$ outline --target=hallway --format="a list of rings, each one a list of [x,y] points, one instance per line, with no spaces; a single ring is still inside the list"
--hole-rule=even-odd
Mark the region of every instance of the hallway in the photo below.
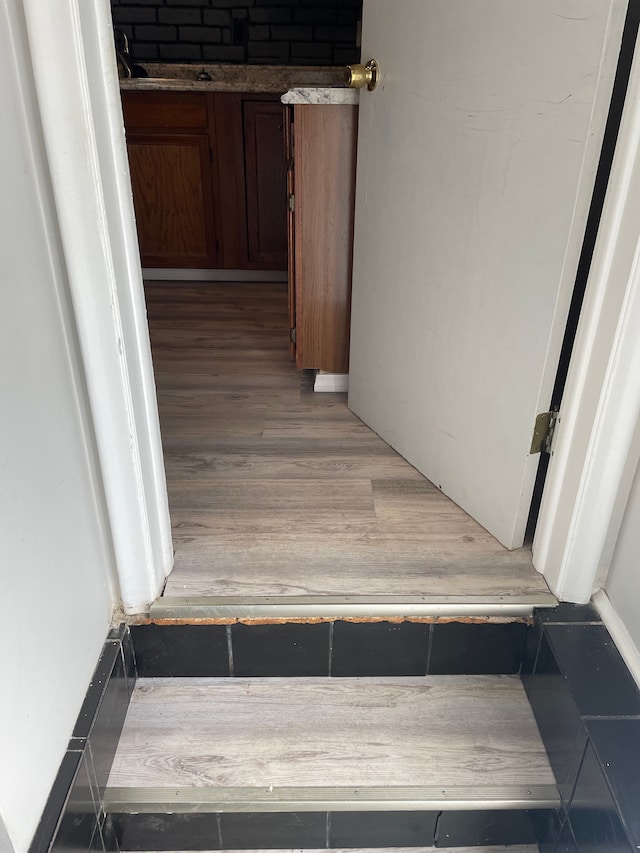
[[[175,566],[165,589],[166,596],[433,595],[521,595],[547,593],[545,581],[533,568],[529,549],[509,552],[346,409],[346,394],[313,393],[310,377],[297,371],[288,354],[287,288],[284,284],[203,284],[148,282],[146,292],[175,550]]]

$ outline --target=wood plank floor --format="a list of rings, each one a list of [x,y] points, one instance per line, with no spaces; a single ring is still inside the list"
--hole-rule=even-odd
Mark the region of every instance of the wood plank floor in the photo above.
[[[224,678],[138,679],[111,772],[109,785],[118,787],[227,786],[249,787],[370,786],[553,785],[553,775],[519,676],[482,676],[377,677],[373,678]]]
[[[347,410],[346,394],[313,394],[308,377],[297,371],[288,356],[287,286],[268,284],[203,284],[148,283],[146,292],[176,555],[176,561],[164,594],[176,596],[232,595],[373,594],[517,595],[548,592],[543,578],[533,569],[529,550],[509,552]]]

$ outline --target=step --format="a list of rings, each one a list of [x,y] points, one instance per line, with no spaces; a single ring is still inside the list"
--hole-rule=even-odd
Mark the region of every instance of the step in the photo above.
[[[448,846],[536,842],[536,817],[557,807],[559,800],[552,772],[519,676],[438,676],[381,678],[138,678],[111,771],[104,806],[122,849],[155,850],[160,833],[164,849],[175,838],[175,849],[188,849],[195,836],[199,850],[208,840],[230,847],[277,847],[378,846],[433,845],[435,839]]]

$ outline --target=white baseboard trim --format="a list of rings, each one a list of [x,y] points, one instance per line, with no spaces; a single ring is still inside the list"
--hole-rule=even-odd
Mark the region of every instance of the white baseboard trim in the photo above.
[[[640,651],[631,637],[627,629],[604,590],[600,590],[593,595],[593,601],[604,623],[615,643],[633,678],[640,688]]]
[[[145,282],[157,281],[194,282],[251,282],[262,283],[285,282],[289,279],[286,271],[227,270],[221,269],[178,269],[156,268],[143,268],[142,272]]]
[[[326,373],[318,370],[315,377],[314,386],[314,392],[324,392],[343,393],[348,391],[349,381],[349,374]]]

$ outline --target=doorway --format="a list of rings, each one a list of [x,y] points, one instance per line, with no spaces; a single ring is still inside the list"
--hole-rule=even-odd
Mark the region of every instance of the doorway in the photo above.
[[[517,533],[515,534],[511,533],[511,539],[510,537],[505,535],[504,540],[504,541],[508,541],[511,545],[511,547],[517,546],[517,541],[516,541],[518,537]],[[386,437],[390,439],[395,445],[396,446],[403,447],[402,441],[398,442],[393,440],[393,435],[390,435],[388,429],[385,433]],[[482,500],[486,503],[487,501],[485,496],[487,491],[487,483],[489,478],[485,477],[485,479],[483,485],[483,496]],[[566,187],[567,191],[567,196],[570,200],[572,194],[570,193],[574,191],[571,187]],[[606,14],[599,23],[598,25],[599,27],[601,23],[603,29],[605,28],[606,20]],[[568,73],[569,77],[571,77],[571,73],[573,73],[573,69],[569,69],[568,72],[566,68],[562,68],[561,71],[566,72]],[[602,112],[602,97],[598,96],[600,97],[599,105],[598,109]],[[371,492],[373,496],[375,494],[375,490],[372,483],[371,488]],[[555,28],[551,28],[551,32],[552,31],[554,35],[558,35]],[[566,35],[563,30],[560,34],[559,33],[561,39],[562,38]],[[312,515],[312,511],[310,510],[309,510],[306,517],[308,518]],[[362,398],[360,395],[360,400],[357,400],[357,405],[360,406]],[[582,201],[583,204],[586,204],[586,198],[583,198]],[[527,490],[522,489],[521,485],[519,488],[521,493],[522,492]],[[538,113],[539,116],[544,115],[543,111]],[[595,94],[594,95],[592,91],[591,96],[595,98],[597,93]],[[373,505],[375,509],[375,500],[373,500]],[[482,518],[483,517],[479,512],[478,516]],[[526,502],[526,498],[521,498],[521,500],[525,500],[525,504]],[[495,490],[498,492],[501,490],[499,488]],[[529,463],[528,468],[531,468],[531,465]],[[440,485],[439,481],[439,477],[438,480],[438,485]],[[464,501],[460,500],[461,503],[464,503]],[[581,179],[581,175],[577,176]],[[370,5],[375,6],[375,3]],[[556,83],[554,80],[554,85],[556,85]],[[610,67],[608,71],[611,71]],[[555,119],[558,116],[554,116]],[[369,418],[367,415],[367,419],[369,420]],[[406,513],[409,510],[405,510]],[[553,139],[555,145],[555,138],[554,140]],[[562,25],[563,27],[567,25]],[[593,151],[592,153],[591,157],[592,155],[593,157]],[[469,117],[473,118],[473,116]],[[577,140],[573,140],[574,142]],[[409,453],[406,455],[410,455]],[[466,473],[465,471],[465,475],[466,477]],[[259,529],[259,525],[258,523],[258,527]],[[358,410],[360,410],[359,407]],[[412,455],[411,458],[413,458]],[[606,90],[606,85],[605,88]],[[474,128],[469,128],[472,129]],[[555,324],[555,319],[554,322]],[[375,423],[375,418],[374,421]]]

